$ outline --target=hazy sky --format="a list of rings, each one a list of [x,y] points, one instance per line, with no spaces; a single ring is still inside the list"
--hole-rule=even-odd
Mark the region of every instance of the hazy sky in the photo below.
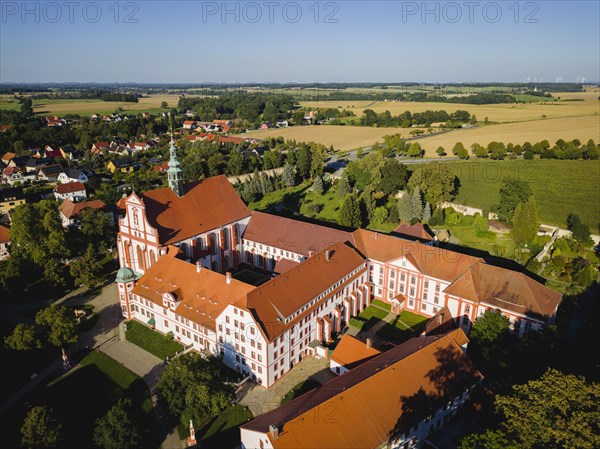
[[[2,0],[0,24],[0,82],[210,82],[270,82],[388,81],[458,82],[475,81],[524,81],[529,77],[551,81],[560,76],[566,81],[575,81],[577,76],[585,76],[588,81],[600,81],[600,1],[476,2],[453,2],[349,1],[327,2],[302,1],[212,2],[190,1],[84,2],[60,0],[56,2],[14,2]]]

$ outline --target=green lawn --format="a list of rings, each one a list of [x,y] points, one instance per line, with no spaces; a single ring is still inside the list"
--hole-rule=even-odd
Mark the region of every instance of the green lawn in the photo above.
[[[384,310],[380,308],[375,305],[371,305],[368,307],[356,317],[350,318],[350,324],[360,330],[367,330],[374,326],[377,323],[388,315],[388,311]]]
[[[392,340],[400,343],[417,336],[424,330],[426,324],[429,319],[420,315],[412,313],[407,311],[403,311],[390,322],[383,326],[377,333],[377,335],[386,339]]]
[[[570,160],[547,160],[543,159],[504,161],[484,160],[459,161],[447,163],[453,170],[460,180],[460,185],[455,202],[488,210],[499,203],[499,189],[503,178],[508,177],[527,180],[531,186],[538,205],[539,217],[543,223],[565,226],[567,216],[572,212],[578,213],[584,223],[588,224],[593,231],[597,231],[597,226],[600,221],[600,209],[597,205],[597,196],[600,189],[600,161]]]
[[[283,397],[281,401],[281,405],[291,401],[293,399],[300,396],[305,393],[321,385],[320,383],[312,379],[308,379],[298,384]]]
[[[268,274],[260,272],[256,270],[248,268],[244,268],[239,271],[232,273],[233,278],[242,282],[256,286],[263,284],[271,278]]]
[[[64,440],[59,447],[72,448],[93,447],[92,438],[95,421],[102,416],[116,403],[119,398],[126,397],[133,401],[135,417],[143,430],[144,447],[153,448],[157,447],[156,425],[152,413],[152,405],[149,392],[145,383],[142,379],[105,354],[91,351],[81,361],[79,366],[44,385],[37,387],[23,402],[16,405],[6,417],[7,429],[11,430],[5,436],[3,447],[19,447],[20,429],[25,415],[30,406],[46,404],[55,411],[58,421],[63,427],[62,432]]]
[[[163,360],[184,349],[183,345],[136,321],[128,321],[127,324],[126,339]]]
[[[240,435],[239,426],[247,422],[253,418],[252,414],[246,407],[236,404],[227,408],[218,416],[200,427],[195,426],[197,440],[202,448],[229,449],[237,447],[240,443]],[[189,435],[189,423],[179,423],[179,430],[180,437],[185,440]]]

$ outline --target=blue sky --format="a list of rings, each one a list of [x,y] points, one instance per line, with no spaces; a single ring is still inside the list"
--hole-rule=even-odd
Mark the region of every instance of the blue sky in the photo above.
[[[483,2],[426,2],[385,1],[291,2],[285,1],[262,2],[143,1],[118,3],[118,15],[113,1],[75,2],[71,10],[62,2],[25,2],[29,12],[23,10],[22,3],[2,1],[0,23],[0,82],[198,82],[240,82],[417,81],[428,82],[525,81],[528,77],[552,81],[560,75],[567,82],[584,75],[588,81],[600,81],[600,1],[545,1],[516,3],[512,1]],[[223,5],[232,12],[223,16]]]

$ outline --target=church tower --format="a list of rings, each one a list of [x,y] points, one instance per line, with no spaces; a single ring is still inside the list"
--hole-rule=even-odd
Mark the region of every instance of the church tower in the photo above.
[[[168,178],[168,182],[169,186],[172,190],[178,197],[182,197],[184,194],[183,175],[180,163],[177,158],[173,135],[171,135],[170,150],[170,158],[168,164],[169,167],[167,171]]]

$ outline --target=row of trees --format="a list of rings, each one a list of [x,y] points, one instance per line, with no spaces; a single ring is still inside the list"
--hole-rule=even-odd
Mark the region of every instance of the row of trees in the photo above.
[[[443,122],[447,123],[448,127],[455,127],[461,124],[470,122],[474,124],[478,121],[475,116],[472,116],[468,111],[458,110],[453,113],[448,113],[444,110],[434,111],[429,110],[418,113],[413,113],[406,111],[394,117],[389,111],[378,113],[370,109],[363,110],[363,115],[360,119],[360,126],[397,127],[409,128],[414,125],[419,125],[427,127],[436,122]]]
[[[512,158],[522,155],[524,159],[532,159],[536,156],[545,159],[555,159],[570,160],[577,159],[596,160],[600,158],[600,146],[595,143],[591,138],[587,143],[583,144],[577,139],[570,141],[565,141],[559,138],[553,146],[546,140],[532,144],[526,141],[523,145],[493,141],[484,146],[474,142],[470,147],[472,155],[478,158],[488,158],[496,160],[502,160],[507,157]],[[452,153],[462,159],[470,159],[469,153],[462,142],[457,142],[452,149]],[[443,147],[439,147],[436,151],[439,156],[445,155],[446,151]]]

